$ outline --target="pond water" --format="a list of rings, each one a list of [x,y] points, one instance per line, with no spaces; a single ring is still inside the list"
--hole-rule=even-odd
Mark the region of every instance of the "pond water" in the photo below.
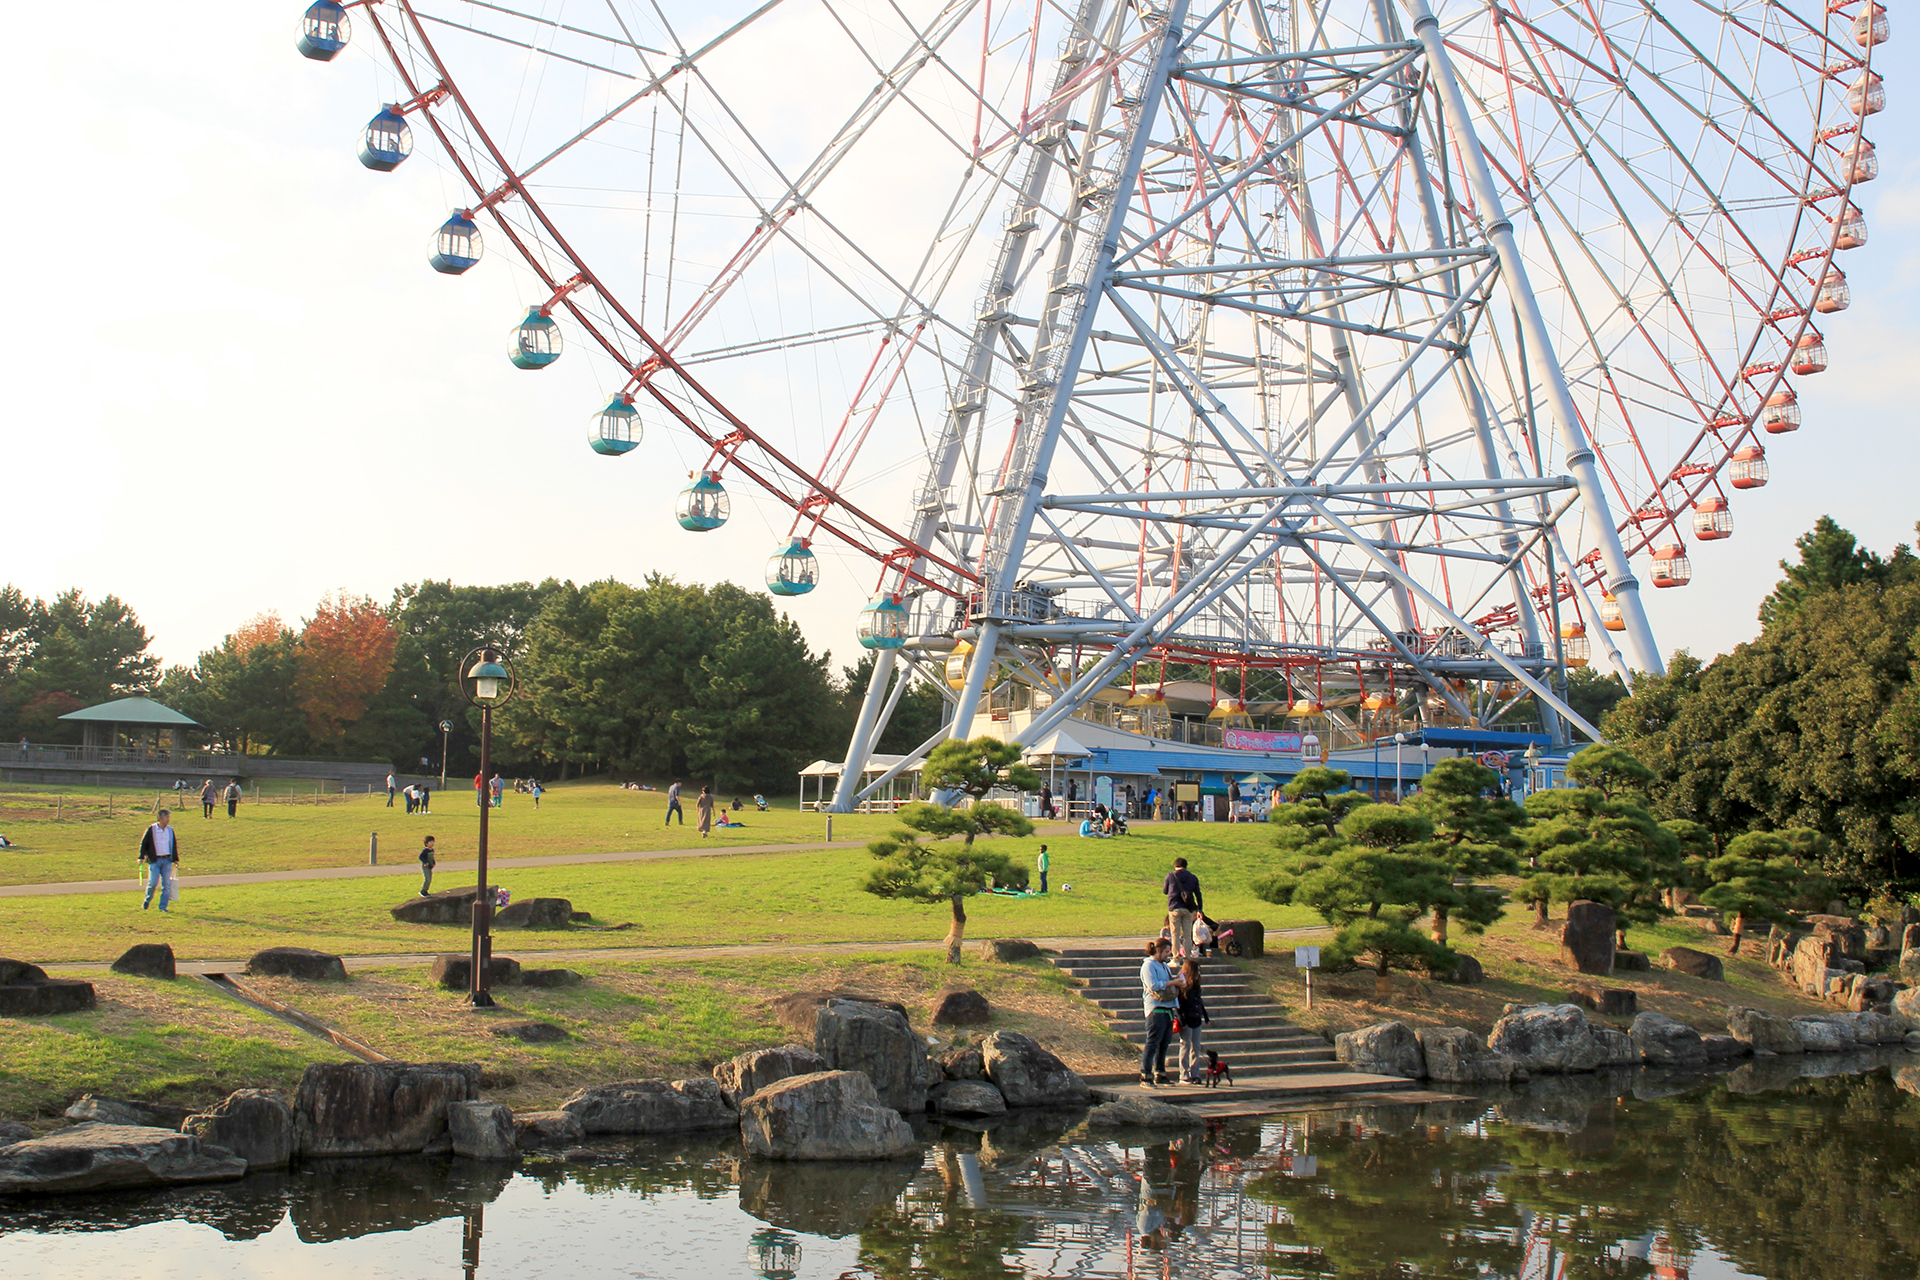
[[[206,1277],[299,1280],[654,1277],[870,1278],[949,1277],[1504,1277],[1538,1280],[1619,1277],[1911,1280],[1920,1273],[1920,1096],[1920,1058],[1899,1053],[1869,1058],[1771,1059],[1711,1079],[1639,1072],[1549,1079],[1456,1102],[1376,1106],[1224,1121],[1179,1137],[1133,1132],[1090,1140],[1074,1115],[1018,1117],[983,1131],[930,1124],[919,1164],[787,1165],[742,1160],[736,1138],[611,1145],[505,1168],[443,1158],[329,1162],[193,1190],[0,1203],[0,1275],[10,1280]]]

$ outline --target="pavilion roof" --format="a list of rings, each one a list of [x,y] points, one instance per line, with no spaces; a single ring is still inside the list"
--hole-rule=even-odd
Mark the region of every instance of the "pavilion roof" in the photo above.
[[[170,727],[200,727],[197,721],[146,697],[128,697],[81,709],[59,717],[63,721],[71,721]]]

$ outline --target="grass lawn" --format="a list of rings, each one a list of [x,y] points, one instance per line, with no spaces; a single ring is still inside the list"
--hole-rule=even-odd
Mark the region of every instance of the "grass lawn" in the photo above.
[[[551,867],[506,872],[497,879],[517,897],[566,897],[601,924],[634,923],[631,930],[505,933],[496,944],[499,953],[518,955],[553,949],[752,943],[876,942],[938,939],[947,928],[947,908],[881,900],[859,888],[871,858],[860,845],[782,853]],[[182,959],[241,959],[270,944],[312,946],[345,955],[465,950],[466,927],[402,924],[387,911],[418,886],[408,877],[382,877],[193,889],[170,917],[141,911],[132,879],[126,893],[0,898],[0,932],[9,955],[34,962],[110,961],[134,942],[167,941]],[[1100,840],[1050,836],[1053,892],[1042,898],[977,897],[968,901],[968,938],[1152,935],[1165,914],[1160,884],[1176,855],[1190,858],[1215,918],[1256,918],[1274,929],[1317,922],[1305,909],[1276,907],[1253,898],[1245,886],[1267,863],[1269,831],[1262,824],[1142,824],[1126,839]],[[1029,864],[1040,840],[1008,841]],[[463,882],[449,873],[436,883],[450,889]]]
[[[384,795],[332,797],[321,803],[243,803],[232,820],[221,805],[212,820],[202,818],[196,792],[176,814],[185,875],[196,875],[366,865],[370,833],[379,833],[382,862],[411,862],[417,855],[423,835],[434,834],[443,861],[474,857],[478,815],[470,787],[435,794],[433,814],[408,816],[400,799],[389,809]],[[740,831],[715,829],[704,841],[692,825],[692,795],[682,803],[691,823],[666,827],[664,792],[626,791],[610,783],[590,782],[553,786],[535,811],[530,797],[510,793],[490,817],[489,855],[505,857],[822,841],[827,827],[824,815],[798,811],[792,798],[765,813],[754,811],[748,796]],[[54,792],[0,793],[0,830],[16,847],[0,851],[0,885],[132,877],[142,832],[153,820],[154,793],[119,792],[110,816],[103,791],[74,792],[61,804]],[[889,817],[854,813],[834,817],[835,838],[864,842],[889,827]]]

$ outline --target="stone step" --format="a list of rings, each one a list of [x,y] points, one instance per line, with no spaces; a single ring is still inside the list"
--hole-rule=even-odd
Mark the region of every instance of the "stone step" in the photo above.
[[[1101,960],[1057,961],[1055,966],[1076,975],[1093,974],[1137,974],[1144,962],[1144,956],[1137,955],[1123,959]],[[1236,975],[1240,972],[1236,966],[1229,962],[1217,959],[1202,959],[1201,964],[1202,975]]]
[[[1144,1096],[1179,1105],[1240,1102],[1357,1093],[1367,1094],[1418,1089],[1420,1081],[1345,1071],[1293,1072],[1248,1072],[1244,1076],[1235,1068],[1236,1085],[1212,1088],[1190,1086],[1145,1087],[1118,1081],[1096,1083],[1092,1093],[1102,1101]]]
[[[1081,980],[1081,989],[1084,993],[1118,991],[1137,993],[1143,990],[1143,985],[1135,974],[1111,977],[1100,976]],[[1202,984],[1203,994],[1210,998],[1215,994],[1265,994],[1245,981],[1229,979],[1218,981],[1207,979]]]
[[[1221,1010],[1246,1010],[1257,1009],[1279,1013],[1279,1008],[1267,995],[1255,992],[1215,994],[1203,991],[1203,999],[1209,1010],[1217,1015]],[[1116,990],[1100,989],[1081,993],[1090,1002],[1107,1009],[1141,1008],[1143,994],[1130,990]]]
[[[1267,1026],[1224,1026],[1216,1022],[1203,1028],[1203,1037],[1207,1042],[1231,1040],[1238,1043],[1257,1043],[1265,1047],[1308,1050],[1332,1049],[1324,1039],[1311,1033],[1291,1034],[1286,1029]],[[1127,1024],[1109,1024],[1109,1030],[1135,1043],[1142,1041],[1146,1033],[1144,1023],[1135,1022]]]

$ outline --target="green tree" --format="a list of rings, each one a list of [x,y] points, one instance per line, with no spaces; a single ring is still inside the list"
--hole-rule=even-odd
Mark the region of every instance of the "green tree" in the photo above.
[[[1566,772],[1577,787],[1537,791],[1527,798],[1526,810],[1532,821],[1525,833],[1531,868],[1521,883],[1520,898],[1536,907],[1538,926],[1545,926],[1549,903],[1588,900],[1605,903],[1617,912],[1623,940],[1627,922],[1648,923],[1667,911],[1660,891],[1685,879],[1682,842],[1649,812],[1637,788],[1652,782],[1652,772],[1619,747],[1597,743],[1573,755]]]
[[[1618,674],[1610,671],[1603,672],[1593,667],[1578,667],[1568,671],[1566,696],[1569,705],[1591,724],[1599,725],[1602,719],[1615,705],[1628,696],[1628,689]]]
[[[1748,832],[1731,841],[1725,854],[1707,863],[1704,871],[1711,883],[1701,895],[1702,902],[1732,916],[1730,953],[1737,956],[1748,920],[1785,924],[1791,920],[1791,907],[1804,873],[1792,854],[1790,841],[1772,833]]]
[[[812,655],[796,624],[784,615],[775,616],[766,599],[741,594],[742,600],[724,602],[720,638],[700,664],[700,675],[687,706],[675,714],[675,724],[685,733],[688,770],[711,778],[722,790],[788,784],[819,743],[821,725],[833,719],[837,701],[828,681],[828,657]]]
[[[1518,870],[1518,853],[1524,846],[1518,832],[1527,820],[1524,809],[1499,793],[1500,773],[1467,757],[1451,757],[1434,766],[1422,780],[1422,791],[1406,803],[1408,807],[1424,816],[1433,826],[1433,849],[1446,863],[1456,882],[1512,874]],[[1432,936],[1434,942],[1447,943],[1450,904],[1439,902],[1434,906]],[[1498,899],[1499,891],[1489,886],[1478,891]],[[1474,891],[1464,885],[1460,892]]]
[[[1759,616],[1763,626],[1771,626],[1797,613],[1811,596],[1860,583],[1885,584],[1892,574],[1910,572],[1913,556],[1906,544],[1897,547],[1890,561],[1859,545],[1853,534],[1824,514],[1810,531],[1795,540],[1800,562],[1794,566],[1783,560],[1778,563],[1785,576],[1760,606]]]
[[[940,727],[944,713],[945,700],[938,691],[922,681],[916,681],[900,698],[874,749],[883,753],[904,754],[928,740]],[[836,740],[848,737],[870,683],[875,664],[875,655],[867,650],[855,667],[843,668],[844,681],[842,722],[843,729],[835,734]],[[895,668],[905,677],[904,662]]]
[[[949,740],[930,751],[923,768],[923,782],[936,792],[954,792],[968,798],[965,808],[915,801],[897,815],[904,828],[869,843],[868,850],[878,861],[870,870],[863,888],[878,897],[930,904],[948,902],[952,921],[946,940],[948,963],[959,964],[966,922],[964,899],[992,885],[1025,888],[1027,868],[1007,853],[975,844],[980,835],[1030,836],[1034,825],[1019,812],[985,799],[994,790],[1036,791],[1042,783],[1038,774],[1020,762],[1020,745],[985,736],[969,740]],[[920,835],[932,836],[934,843],[921,843]]]

